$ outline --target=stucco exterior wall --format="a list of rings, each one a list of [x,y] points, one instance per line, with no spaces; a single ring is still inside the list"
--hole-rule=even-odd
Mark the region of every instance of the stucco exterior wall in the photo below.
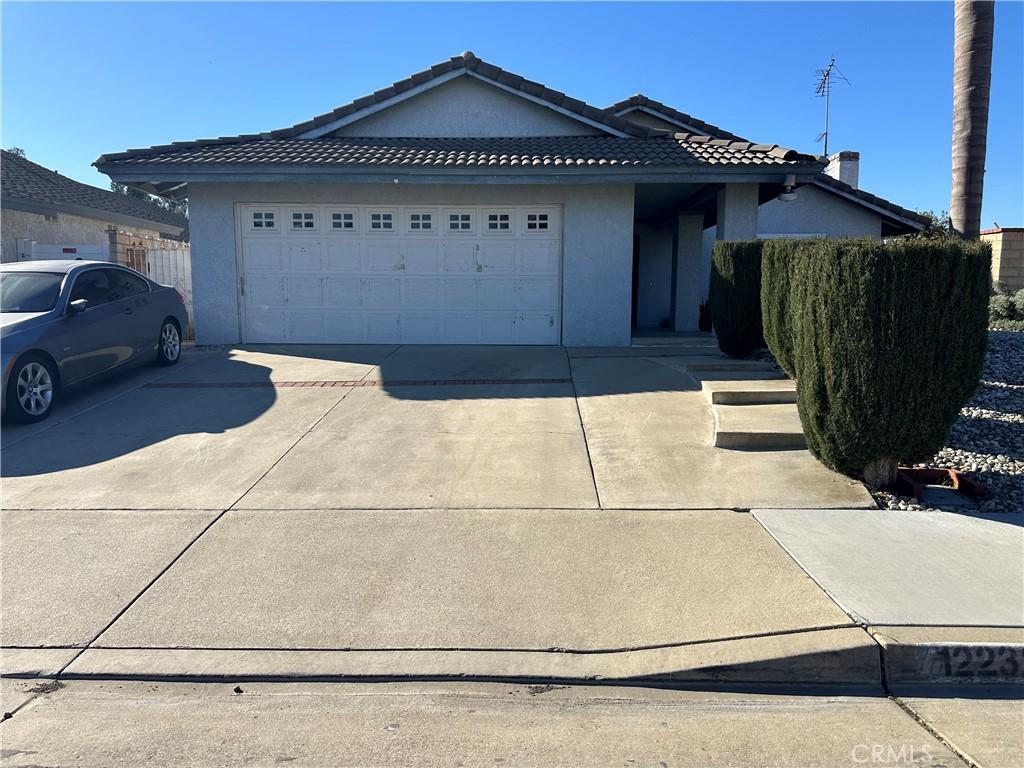
[[[193,287],[197,344],[230,344],[239,342],[238,278],[234,209],[236,203],[263,202],[357,203],[391,205],[427,205],[462,204],[561,205],[563,222],[562,343],[571,346],[603,345],[626,346],[630,341],[633,210],[633,185],[421,185],[298,183],[254,184],[191,183],[189,189]]]
[[[602,132],[588,125],[469,77],[463,76],[452,80],[344,127],[332,134],[339,136],[380,137],[493,137],[593,135]]]
[[[796,234],[819,234],[827,236],[881,237],[881,217],[865,208],[832,194],[809,185],[798,188],[796,200],[788,202],[773,200],[760,206],[758,216],[758,234],[763,235]]]
[[[104,245],[110,241],[106,230],[112,227],[120,228],[110,222],[68,214],[58,214],[50,219],[42,214],[4,208],[0,210],[0,243],[2,262],[18,261],[17,241],[22,238],[36,241],[41,244],[72,245]],[[156,238],[159,234],[153,230],[135,230],[140,234]]]

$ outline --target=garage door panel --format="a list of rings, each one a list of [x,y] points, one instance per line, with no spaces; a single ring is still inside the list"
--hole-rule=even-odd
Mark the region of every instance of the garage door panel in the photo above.
[[[436,243],[412,243],[403,244],[404,263],[407,271],[413,273],[430,273],[435,274],[440,271],[440,246]]]
[[[405,288],[404,305],[411,308],[438,308],[440,304],[440,281],[436,278],[410,278],[404,281]]]
[[[400,317],[400,334],[403,341],[410,343],[441,343],[441,317],[435,313],[403,313]]]
[[[324,341],[324,320],[322,312],[289,312],[287,320],[287,338],[297,342],[312,343]]]
[[[478,260],[481,272],[488,273],[514,273],[516,268],[516,246],[514,242],[505,242],[501,243],[485,242],[481,246]]]
[[[329,243],[326,247],[326,254],[325,265],[326,271],[333,273],[340,272],[352,272],[359,273],[363,272],[362,255],[362,243],[354,242]]]
[[[368,335],[367,328],[366,315],[360,312],[326,312],[324,318],[325,340],[336,343],[359,342],[365,341]]]
[[[473,274],[477,272],[476,251],[476,245],[469,242],[449,242],[444,244],[443,265],[443,271],[450,274]]]
[[[397,308],[401,306],[401,281],[397,278],[373,277],[367,279],[367,307],[383,309],[390,308]]]
[[[557,241],[542,240],[534,242],[524,242],[519,244],[518,271],[522,273],[537,273],[557,275],[559,271],[559,245]]]
[[[556,207],[503,207],[500,211],[513,215],[509,231],[472,228],[455,232],[444,229],[428,232],[412,226],[411,212],[423,216],[423,208],[392,208],[394,229],[387,231],[367,229],[370,214],[381,209],[369,206],[281,203],[269,205],[283,211],[294,208],[312,212],[325,226],[310,232],[250,226],[254,211],[267,209],[267,205],[240,206],[242,290],[245,342],[351,343],[426,343],[553,344],[560,340],[561,244],[555,224],[560,220]],[[547,213],[551,228],[527,227],[528,215]],[[484,222],[485,208],[458,208],[472,222]],[[333,213],[349,213],[352,226],[331,226]]]
[[[516,342],[530,344],[557,344],[557,330],[554,315],[534,314],[524,314],[516,317],[517,335]]]
[[[512,344],[516,343],[516,314],[510,313],[488,313],[480,315],[480,331],[481,343]]]
[[[504,309],[515,310],[517,298],[516,289],[516,281],[512,278],[491,278],[489,279],[481,279],[476,281],[479,300],[479,306],[483,309]]]
[[[406,269],[398,241],[393,242],[371,243],[366,246],[366,258],[367,270],[373,272],[392,272]]]
[[[451,344],[474,344],[481,342],[480,329],[480,317],[474,313],[445,313],[443,317],[442,336],[442,343]]]
[[[272,308],[273,307],[282,307],[286,302],[285,279],[282,275],[270,276],[255,274],[246,279],[246,292],[247,304],[251,306]]]
[[[322,247],[320,242],[305,242],[301,243],[289,243],[287,247],[287,256],[286,261],[290,272],[311,272],[318,273],[323,272]]]
[[[318,275],[309,276],[297,275],[290,275],[286,280],[286,303],[296,309],[307,307],[317,307],[323,305],[322,290],[323,279]]]
[[[444,306],[454,309],[475,309],[477,304],[476,281],[471,278],[448,278],[443,281],[444,288],[443,292],[444,300]]]
[[[246,273],[261,272],[279,272],[283,270],[282,250],[283,244],[279,242],[266,242],[257,240],[246,244],[244,266]]]
[[[372,312],[367,315],[367,332],[368,340],[373,343],[394,343],[400,341],[400,318],[398,312]]]
[[[246,320],[246,339],[250,338],[273,342],[286,340],[285,327],[286,313],[282,311],[268,310],[247,313]]]

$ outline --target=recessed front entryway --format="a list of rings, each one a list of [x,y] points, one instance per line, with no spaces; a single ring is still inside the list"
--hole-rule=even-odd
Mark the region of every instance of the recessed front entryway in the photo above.
[[[561,339],[561,220],[559,206],[472,206],[464,205],[400,206],[281,203],[237,206],[241,250],[243,337],[246,342],[342,343],[556,344]]]

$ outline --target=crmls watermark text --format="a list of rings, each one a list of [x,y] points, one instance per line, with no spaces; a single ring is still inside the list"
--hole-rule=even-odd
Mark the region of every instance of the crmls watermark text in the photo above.
[[[912,765],[922,763],[930,763],[934,757],[928,745],[916,745],[904,744],[900,745],[886,744],[861,744],[854,747],[851,751],[851,757],[854,763],[870,765]]]

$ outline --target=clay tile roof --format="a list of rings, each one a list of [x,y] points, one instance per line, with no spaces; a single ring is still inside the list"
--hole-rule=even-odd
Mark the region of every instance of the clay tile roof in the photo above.
[[[644,107],[684,124],[699,132],[706,134],[715,138],[743,141],[743,138],[718,127],[675,109],[642,94],[636,94],[605,108],[608,112],[615,114],[634,108]]]
[[[118,214],[152,222],[152,228],[171,227],[182,229],[187,228],[187,221],[184,216],[167,210],[143,200],[84,184],[64,176],[8,151],[3,151],[0,160],[0,199],[47,205],[58,207],[65,206],[93,209],[99,214]]]
[[[455,165],[481,168],[509,165],[551,166],[682,167],[711,166],[821,166],[820,158],[774,147],[769,151],[758,150],[747,142],[708,142],[706,137],[686,134],[637,137],[592,136],[481,138],[336,138],[256,140],[175,147],[159,151],[108,157],[106,166],[122,168],[143,165],[150,168],[183,165],[229,166],[241,163],[268,166],[298,164],[316,166],[354,165],[440,167]]]

